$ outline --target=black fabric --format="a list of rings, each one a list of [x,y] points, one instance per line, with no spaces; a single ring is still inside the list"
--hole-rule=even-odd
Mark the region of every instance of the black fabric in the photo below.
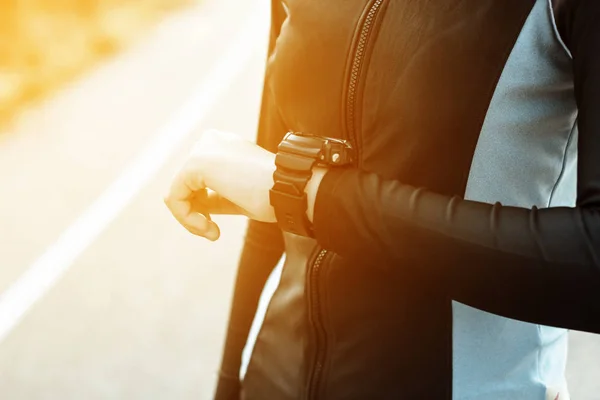
[[[575,19],[575,15],[581,1],[582,0],[552,0],[552,3],[555,21],[560,37],[569,48],[572,41],[571,35],[573,32],[573,26],[576,24]]]
[[[573,55],[575,94],[579,111],[578,174],[577,208],[528,209],[485,204],[443,195],[358,170],[332,171],[325,176],[317,196],[315,211],[315,230],[317,238],[322,245],[345,257],[379,259],[389,268],[397,264],[412,265],[425,271],[422,275],[446,282],[452,297],[464,303],[504,316],[530,322],[600,333],[600,112],[600,1],[582,0],[573,14],[567,34],[569,47]]]
[[[487,1],[458,1],[421,0],[417,1],[390,1],[376,39],[365,76],[356,125],[362,127],[359,142],[361,148],[359,169],[378,173],[384,177],[419,187],[426,187],[438,193],[449,195],[463,195],[483,122],[501,72],[533,4],[531,0]]]

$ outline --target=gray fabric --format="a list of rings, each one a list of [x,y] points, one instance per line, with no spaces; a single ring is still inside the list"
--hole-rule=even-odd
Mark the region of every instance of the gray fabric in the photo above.
[[[576,107],[573,90],[570,56],[557,33],[549,0],[537,0],[505,67],[491,102],[474,155],[465,197],[470,200],[524,207],[574,206],[576,194]],[[453,309],[454,399],[503,400],[533,400],[554,399],[560,391],[560,399],[567,399],[568,395],[564,375],[567,346],[567,334],[565,330],[524,323],[497,316],[454,302]],[[560,294],[559,288],[547,288]]]

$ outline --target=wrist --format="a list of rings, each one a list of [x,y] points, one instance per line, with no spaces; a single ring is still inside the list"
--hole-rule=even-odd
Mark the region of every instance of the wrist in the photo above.
[[[315,166],[312,171],[312,175],[305,187],[305,192],[307,196],[307,211],[306,209],[307,216],[310,222],[313,223],[314,215],[314,209],[317,195],[320,184],[328,170],[329,169],[325,167]]]
[[[347,141],[335,138],[320,136],[299,132],[289,132],[279,144],[275,162],[277,167],[274,176],[274,187],[269,191],[271,204],[274,208],[278,224],[283,231],[303,236],[314,237],[313,223],[317,198],[321,184],[330,168],[349,166],[354,160],[354,152],[351,144]]]

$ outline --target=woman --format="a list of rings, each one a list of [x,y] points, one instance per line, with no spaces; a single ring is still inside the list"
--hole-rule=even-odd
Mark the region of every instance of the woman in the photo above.
[[[514,399],[533,400],[569,398],[564,374],[568,328],[600,333],[600,113],[600,2],[593,0],[358,0],[340,1],[273,0],[271,41],[258,138],[259,147],[227,134],[209,131],[196,146],[165,201],[177,219],[193,233],[216,241],[218,230],[209,213],[238,212],[251,218],[240,263],[216,399]],[[270,301],[242,383],[238,377],[241,355],[264,283],[285,250],[281,281]]]

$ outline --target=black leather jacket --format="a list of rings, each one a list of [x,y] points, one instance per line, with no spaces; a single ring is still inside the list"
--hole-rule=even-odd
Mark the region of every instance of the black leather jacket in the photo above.
[[[351,140],[359,150],[358,163],[351,169],[328,172],[318,192],[315,211],[316,240],[283,233],[274,225],[250,221],[237,279],[217,399],[266,399],[450,399],[452,395],[452,299],[499,315],[538,324],[600,332],[600,66],[600,3],[596,0],[555,0],[552,5],[561,37],[572,55],[573,79],[571,87],[578,109],[578,173],[577,200],[573,207],[515,207],[463,199],[475,149],[503,68],[536,0],[284,0],[273,0],[271,40],[257,143],[273,152],[286,131],[303,131]],[[284,249],[287,257],[280,285],[272,299],[242,386],[237,380],[240,358],[262,286]]]

